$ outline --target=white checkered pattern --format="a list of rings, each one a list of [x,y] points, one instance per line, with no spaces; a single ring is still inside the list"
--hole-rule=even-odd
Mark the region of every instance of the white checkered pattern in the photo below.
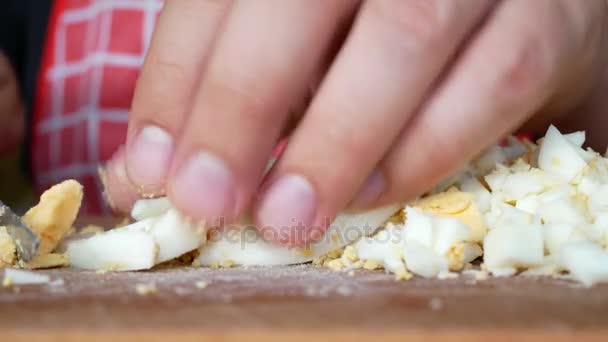
[[[67,178],[77,179],[85,185],[85,199],[83,210],[88,213],[103,213],[107,211],[102,198],[102,186],[97,175],[97,168],[104,161],[124,142],[126,131],[129,107],[136,78],[144,58],[158,14],[162,6],[162,0],[59,0],[54,3],[56,16],[55,27],[49,27],[46,49],[53,49],[44,69],[38,91],[42,93],[43,103],[38,103],[39,112],[35,115],[33,153],[33,169],[36,183],[40,190]]]

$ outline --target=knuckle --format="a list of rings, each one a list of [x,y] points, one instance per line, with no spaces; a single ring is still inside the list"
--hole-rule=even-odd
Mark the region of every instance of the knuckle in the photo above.
[[[210,107],[223,111],[228,115],[232,113],[239,116],[242,125],[245,120],[254,124],[264,125],[268,124],[269,119],[273,117],[275,113],[268,99],[264,98],[258,88],[248,82],[241,79],[230,77],[211,77],[205,81],[203,92],[206,92],[205,99]]]
[[[166,59],[151,56],[146,62],[146,67],[138,79],[132,103],[131,113],[136,116],[141,116],[154,121],[159,121],[166,127],[173,127],[180,121],[175,119],[184,116],[188,109],[191,103],[191,96],[193,92],[193,83],[186,70],[186,66],[180,64]]]
[[[336,116],[321,132],[322,136],[321,140],[326,142],[330,146],[334,146],[338,149],[344,151],[358,151],[357,156],[358,154],[360,159],[361,153],[366,154],[367,151],[370,151],[370,145],[373,144],[372,132],[377,132],[380,130],[371,129],[369,126],[363,127],[359,124],[355,124],[350,115],[343,115],[341,116]]]
[[[529,96],[536,95],[547,87],[551,81],[556,62],[554,57],[556,53],[546,46],[548,42],[544,42],[535,34],[528,34],[521,43],[504,56],[504,63],[497,67],[497,75],[495,83],[495,94],[502,97],[521,96]]]
[[[166,85],[172,88],[177,87],[184,86],[191,83],[189,81],[192,70],[188,70],[187,66],[182,64],[178,61],[173,60],[172,58],[153,54],[148,56],[146,63],[149,70],[153,70],[155,75],[159,80],[163,80],[163,82],[158,82]]]
[[[434,0],[420,1],[380,0],[368,2],[371,12],[377,19],[399,35],[406,38],[401,40],[416,47],[423,48],[440,44],[442,40],[446,38],[446,34],[450,32],[452,26],[455,2],[451,1]]]

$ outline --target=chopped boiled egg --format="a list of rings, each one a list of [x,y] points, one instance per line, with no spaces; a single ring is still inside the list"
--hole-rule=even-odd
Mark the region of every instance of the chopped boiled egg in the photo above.
[[[588,241],[576,241],[565,244],[561,249],[560,258],[562,266],[567,270],[573,278],[588,286],[592,285],[599,282],[608,282],[608,252],[596,244]]]
[[[412,206],[430,214],[440,217],[456,219],[468,227],[470,234],[470,240],[481,242],[485,235],[487,230],[486,223],[481,212],[478,208],[473,194],[455,190],[437,194],[415,201]],[[489,208],[489,199],[484,199],[488,201]]]
[[[63,238],[69,233],[79,211],[83,195],[83,186],[74,180],[67,180],[63,182],[55,185],[46,191],[41,195],[39,203],[26,212],[22,219],[40,238],[40,244],[37,251],[38,255],[46,254],[52,252]]]
[[[162,212],[159,216],[152,216],[129,225],[111,230],[82,239],[68,242],[66,254],[74,267],[87,269],[128,270],[146,269],[163,262],[173,259],[198,248],[205,241],[206,233],[202,225],[193,222],[171,208],[163,212],[158,210],[158,200],[140,200],[136,207],[143,212]],[[151,208],[146,208],[147,204],[151,204]]]
[[[575,230],[575,226],[571,224],[567,223],[553,223],[544,225],[543,229],[543,233],[544,241],[545,248],[549,254],[554,255],[558,255],[562,245],[572,239]]]
[[[560,133],[556,127],[550,126],[541,144],[538,160],[538,164],[541,169],[547,172],[558,176],[567,181],[571,181],[587,167],[587,163],[581,154],[582,149],[574,145]]]
[[[48,275],[35,272],[11,268],[4,269],[4,276],[3,285],[6,287],[16,285],[27,285],[42,284],[46,284],[50,282],[50,278]]]
[[[543,235],[540,225],[536,224],[516,224],[510,225],[507,224],[490,230],[485,238],[483,247],[484,253],[484,262],[490,272],[496,275],[510,275],[515,274],[518,268],[535,266],[543,263],[544,250]]]
[[[139,221],[154,217],[157,217],[163,214],[172,208],[171,204],[166,196],[161,198],[149,199],[136,201],[131,211],[131,217],[137,221]]]
[[[102,234],[95,235],[86,239],[73,241],[68,244],[66,254],[67,254],[72,266],[80,269],[114,271],[125,271],[149,269],[155,265],[158,247],[153,237],[145,231],[132,229],[128,226],[123,228],[114,229]],[[147,224],[142,221],[134,224],[140,225]]]
[[[335,219],[322,239],[306,248],[286,248],[264,240],[255,227],[246,224],[234,225],[230,229],[226,229],[220,235],[201,246],[199,260],[201,265],[209,265],[219,263],[225,260],[229,259],[238,265],[287,265],[308,262],[325,254],[341,248],[358,240],[362,237],[373,233],[389,219],[392,215],[400,209],[399,205],[390,205],[381,208],[359,213],[342,213]]]

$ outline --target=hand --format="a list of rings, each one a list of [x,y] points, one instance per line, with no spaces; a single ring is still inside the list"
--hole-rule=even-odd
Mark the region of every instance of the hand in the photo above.
[[[545,121],[566,113],[581,102],[596,83],[595,77],[606,61],[607,3],[603,0],[572,1],[566,0],[417,0],[329,1],[319,0],[233,1],[167,0],[163,10],[135,92],[125,154],[111,162],[111,168],[123,172],[119,184],[135,184],[128,192],[141,188],[146,194],[159,194],[165,191],[178,209],[195,218],[214,222],[220,217],[233,221],[253,205],[257,225],[280,232],[268,238],[284,244],[298,244],[319,238],[332,218],[345,207],[366,208],[406,200],[423,192],[492,143],[532,119]],[[263,172],[272,149],[282,134],[293,110],[312,89],[317,89],[312,101],[293,129],[285,152],[268,176],[263,179]]]
[[[18,84],[14,73],[7,57],[0,51],[0,138],[0,154],[14,150],[22,141],[24,133],[24,116],[22,103],[19,97]]]

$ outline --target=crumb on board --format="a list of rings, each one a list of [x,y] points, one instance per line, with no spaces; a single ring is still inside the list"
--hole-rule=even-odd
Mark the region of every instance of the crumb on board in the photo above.
[[[463,275],[469,275],[473,277],[474,281],[483,281],[488,279],[489,277],[489,272],[485,269],[467,269],[462,272]]]
[[[159,291],[154,283],[140,283],[136,284],[135,289],[136,293],[141,296],[144,296],[157,293]]]
[[[375,270],[383,267],[377,262],[372,260],[366,260],[363,265],[362,268],[368,270]]]
[[[210,267],[214,269],[223,268],[230,268],[236,265],[236,263],[232,260],[227,259],[229,260],[224,260],[220,262],[214,262],[210,264]]]
[[[336,292],[341,295],[344,296],[348,296],[353,294],[353,290],[349,287],[344,285],[341,285],[337,287]]]
[[[443,301],[440,299],[442,298],[434,297],[429,301],[429,306],[432,311],[438,311],[442,309],[443,307]]]
[[[411,280],[409,279],[413,278],[413,274],[405,269],[405,267],[398,269],[395,273],[395,279],[396,281],[405,280]]]
[[[438,279],[441,280],[451,279],[455,279],[459,277],[459,273],[453,272],[440,272],[437,276]]]
[[[2,283],[2,287],[7,288],[11,287],[13,284],[12,278],[10,276],[6,275],[4,275]]]
[[[200,280],[202,281],[197,281],[195,284],[196,288],[201,289],[207,288],[206,287],[210,284],[206,281]]]

